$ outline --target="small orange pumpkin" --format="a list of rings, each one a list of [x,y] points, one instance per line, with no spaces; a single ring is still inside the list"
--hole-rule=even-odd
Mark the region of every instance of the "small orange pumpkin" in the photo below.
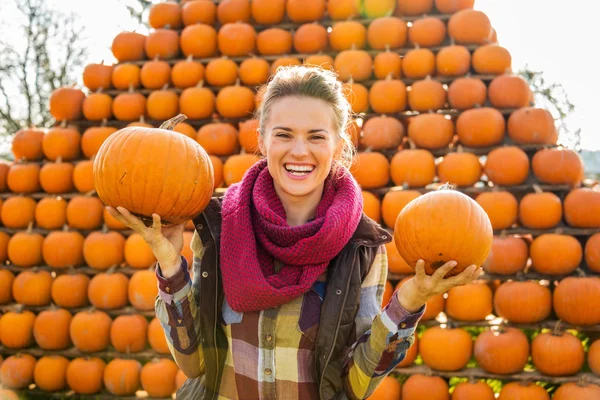
[[[80,119],[82,115],[82,110],[85,94],[79,89],[72,87],[62,87],[53,91],[49,100],[49,104],[50,114],[58,121],[67,121]]]
[[[117,34],[113,40],[111,47],[111,50],[114,56],[119,62],[134,61],[143,59],[145,55],[145,51],[144,48],[147,37],[145,35],[135,32],[128,32],[124,31]]]

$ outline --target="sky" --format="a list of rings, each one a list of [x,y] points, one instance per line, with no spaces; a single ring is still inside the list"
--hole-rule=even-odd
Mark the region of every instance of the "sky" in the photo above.
[[[499,44],[511,51],[514,71],[518,70],[527,64],[534,70],[542,70],[547,80],[562,84],[570,100],[577,107],[567,123],[572,130],[581,128],[582,148],[592,150],[600,150],[600,131],[598,122],[597,99],[600,94],[600,79],[598,79],[598,54],[595,48],[599,37],[597,27],[600,3],[590,0],[572,0],[568,2],[556,0],[475,0],[475,8],[486,13],[497,32]],[[78,13],[87,29],[87,33],[90,53],[89,62],[113,61],[110,47],[113,37],[122,30],[131,30],[136,26],[131,20],[128,13],[119,0],[46,0],[63,10]]]

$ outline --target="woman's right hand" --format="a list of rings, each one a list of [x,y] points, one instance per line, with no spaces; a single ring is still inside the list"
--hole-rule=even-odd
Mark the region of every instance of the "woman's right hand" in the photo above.
[[[178,271],[181,264],[181,253],[183,246],[183,234],[185,223],[180,224],[167,227],[161,227],[161,219],[159,215],[153,213],[153,225],[149,228],[138,218],[130,213],[127,209],[120,207],[115,208],[108,206],[107,209],[110,215],[140,235],[148,244],[151,248],[159,264],[164,277],[167,278],[173,275]]]

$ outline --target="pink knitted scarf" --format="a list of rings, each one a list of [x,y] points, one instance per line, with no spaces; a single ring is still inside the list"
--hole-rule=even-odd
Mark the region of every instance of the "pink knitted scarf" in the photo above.
[[[261,160],[249,169],[240,183],[230,186],[223,199],[220,259],[224,293],[230,308],[239,312],[262,310],[277,307],[290,301],[308,291],[322,273],[326,271],[328,264],[346,245],[357,228],[362,212],[362,195],[359,187],[346,168],[341,167],[336,174],[330,173],[325,182],[322,197],[317,207],[315,218],[300,226],[291,227],[287,224],[285,211],[277,194],[265,160]],[[275,258],[284,265],[279,271],[275,273],[274,262]]]

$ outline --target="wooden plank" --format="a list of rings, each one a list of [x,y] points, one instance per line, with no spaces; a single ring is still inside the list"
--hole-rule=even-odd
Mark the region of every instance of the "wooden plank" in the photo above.
[[[570,382],[577,382],[584,378],[588,383],[600,384],[600,377],[590,373],[579,373],[572,376],[554,377],[542,374],[537,371],[524,371],[516,374],[504,375],[489,373],[480,368],[468,368],[458,371],[449,372],[445,371],[436,371],[424,365],[416,365],[411,367],[397,368],[394,371],[401,375],[430,374],[447,378],[457,377],[470,378],[493,379],[507,381],[539,381],[558,384]]]
[[[490,327],[502,325],[515,327],[521,329],[553,329],[556,325],[558,321],[554,320],[547,320],[536,323],[530,323],[526,324],[509,322],[498,317],[493,319],[480,321],[462,321],[449,318],[445,315],[441,320],[436,320],[420,321],[419,324],[425,326],[437,326],[443,324],[452,325],[458,327]],[[560,320],[560,328],[565,329],[574,330],[580,332],[600,332],[600,324],[585,326],[577,326],[565,323]]]
[[[140,310],[136,309],[132,306],[124,307],[124,308],[107,310],[98,308],[96,309],[107,313],[110,317],[115,318],[121,315],[130,315],[137,314],[152,318],[156,316],[154,310]],[[31,311],[37,314],[43,311],[52,309],[54,307],[50,305],[44,306],[26,306],[16,303],[12,303],[4,305],[0,305],[0,311],[4,313],[22,309]],[[86,307],[76,308],[69,308],[59,307],[67,310],[73,314],[73,315],[79,312],[89,310],[91,306]]]
[[[156,358],[167,358],[172,359],[171,354],[161,354],[149,348],[140,352],[126,354],[118,352],[112,349],[99,352],[89,352],[91,353],[82,352],[74,347],[63,350],[45,350],[38,347],[30,347],[22,349],[14,349],[5,347],[0,345],[0,354],[5,355],[11,355],[19,353],[24,353],[29,354],[37,358],[52,355],[59,355],[71,359],[79,357],[87,357],[85,356],[104,358],[102,359],[122,358],[137,359],[135,360],[146,361]]]
[[[112,400],[116,399],[127,400],[172,400],[172,397],[161,398],[151,397],[148,396],[147,392],[140,390],[137,391],[135,396],[120,396],[114,395],[104,390],[98,393],[91,395],[84,395],[78,394],[73,391],[46,392],[41,390],[34,384],[32,384],[29,390],[25,390],[15,391],[18,395],[23,396],[27,399],[46,399],[51,398],[56,399],[83,400],[92,398],[95,400]]]
[[[31,267],[24,268],[13,265],[8,264],[0,267],[0,269],[7,269],[14,273],[19,273],[28,270],[42,270],[55,273],[58,275],[62,274],[75,273],[81,273],[86,275],[93,276],[102,273],[106,273],[106,270],[99,270],[86,266],[82,266],[70,268],[66,268],[60,269],[53,268],[47,265],[43,265]],[[138,269],[127,266],[123,266],[116,268],[115,272],[119,272],[129,276],[133,275],[135,272],[140,271],[146,270],[152,267]]]

